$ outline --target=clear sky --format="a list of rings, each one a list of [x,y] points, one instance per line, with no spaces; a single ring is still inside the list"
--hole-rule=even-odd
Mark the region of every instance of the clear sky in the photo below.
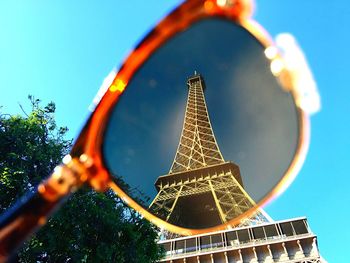
[[[124,58],[137,42],[153,25],[176,5],[180,1],[154,1],[101,1],[94,3],[90,1],[18,1],[2,0],[0,4],[0,103],[3,107],[2,111],[9,113],[20,113],[19,102],[27,109],[26,98],[29,93],[47,102],[54,101],[57,107],[57,123],[70,127],[70,137],[76,136],[88,113],[88,107],[106,75],[114,68],[119,66]],[[310,149],[305,163],[298,177],[284,194],[265,209],[276,220],[302,216],[307,216],[312,230],[317,234],[321,253],[330,262],[346,262],[348,236],[347,220],[350,214],[347,207],[349,199],[348,187],[349,181],[348,173],[350,138],[350,111],[349,106],[350,92],[345,72],[350,60],[348,30],[350,7],[346,0],[339,0],[323,2],[317,1],[266,0],[258,2],[254,18],[274,36],[282,32],[290,32],[296,37],[305,53],[318,85],[322,100],[322,110],[311,118],[312,129]]]

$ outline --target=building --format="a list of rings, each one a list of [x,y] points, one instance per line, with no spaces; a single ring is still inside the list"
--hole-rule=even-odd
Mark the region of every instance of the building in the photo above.
[[[225,161],[220,151],[213,132],[204,95],[205,83],[202,76],[196,73],[186,81],[189,89],[183,127],[178,148],[169,173],[158,178],[155,184],[158,192],[150,206],[150,210],[159,217],[168,222],[186,228],[208,228],[228,222],[242,214],[255,206],[255,202],[245,190],[238,165],[232,162]],[[318,250],[316,237],[311,231],[305,218],[300,218],[275,222],[259,208],[252,216],[243,220],[232,229],[192,236],[180,237],[167,232],[162,235],[166,238],[158,243],[165,248],[166,255],[161,262],[283,262],[322,262]]]
[[[317,245],[317,237],[313,234],[308,225],[306,218],[296,218],[288,220],[279,221],[250,226],[239,227],[229,230],[205,234],[178,238],[160,241],[159,245],[163,246],[165,251],[165,257],[159,262],[174,263],[183,262],[190,263],[212,263],[243,262],[258,263],[262,262],[266,263],[271,262],[295,262],[311,263],[322,262],[320,256]]]

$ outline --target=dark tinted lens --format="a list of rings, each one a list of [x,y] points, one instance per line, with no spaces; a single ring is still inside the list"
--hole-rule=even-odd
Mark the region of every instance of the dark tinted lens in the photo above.
[[[130,196],[159,217],[173,224],[188,228],[202,228],[211,227],[229,221],[246,211],[267,194],[279,181],[289,166],[294,156],[298,142],[298,115],[291,95],[282,90],[271,73],[268,60],[264,57],[264,47],[245,29],[228,21],[216,19],[212,19],[199,22],[170,40],[151,57],[134,76],[113,112],[105,136],[103,151],[106,164],[118,183]]]

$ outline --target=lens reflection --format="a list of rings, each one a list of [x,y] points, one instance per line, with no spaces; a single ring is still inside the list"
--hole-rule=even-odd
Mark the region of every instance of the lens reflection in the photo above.
[[[289,166],[294,156],[297,146],[299,133],[297,112],[290,94],[283,91],[271,73],[269,63],[264,54],[264,47],[249,33],[243,28],[228,21],[217,19],[211,19],[199,22],[170,40],[149,59],[133,77],[113,112],[106,131],[103,152],[106,164],[118,183],[130,196],[159,217],[173,224],[188,228],[203,228],[215,226],[237,217],[266,195],[279,181]]]

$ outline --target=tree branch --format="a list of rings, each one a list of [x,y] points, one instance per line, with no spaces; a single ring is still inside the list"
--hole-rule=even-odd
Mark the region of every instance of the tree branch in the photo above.
[[[29,116],[25,111],[21,104],[18,102],[19,105],[22,111],[26,116],[26,117],[30,117]]]

